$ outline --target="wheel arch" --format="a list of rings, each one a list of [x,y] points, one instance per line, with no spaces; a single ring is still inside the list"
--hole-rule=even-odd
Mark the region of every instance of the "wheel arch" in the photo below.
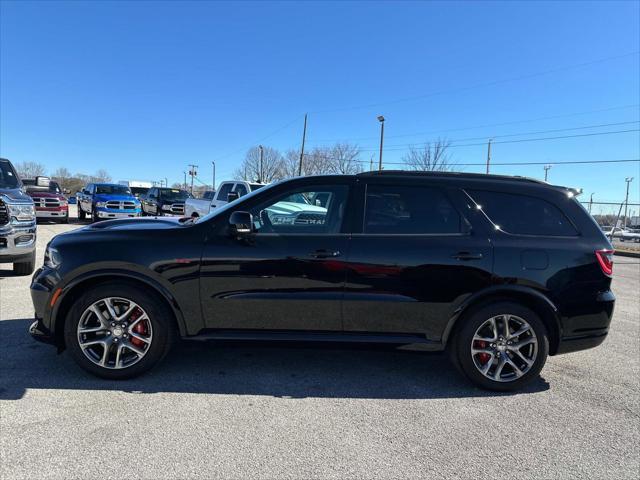
[[[171,310],[177,327],[181,336],[186,335],[186,328],[182,311],[175,298],[166,288],[149,277],[131,272],[110,271],[93,274],[75,279],[65,286],[51,315],[51,323],[54,327],[55,342],[61,352],[65,347],[64,334],[64,324],[67,315],[75,300],[88,289],[107,282],[116,281],[138,286],[160,297]]]
[[[534,311],[544,323],[549,335],[549,354],[553,355],[557,352],[562,332],[562,328],[557,308],[553,302],[542,293],[532,288],[519,286],[505,286],[480,292],[468,298],[456,308],[447,325],[443,334],[442,342],[445,346],[449,345],[457,330],[462,324],[465,316],[487,304],[500,301],[510,301],[518,303]]]

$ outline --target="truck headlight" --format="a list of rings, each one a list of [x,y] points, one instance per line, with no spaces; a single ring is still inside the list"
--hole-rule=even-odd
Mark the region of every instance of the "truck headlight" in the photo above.
[[[62,264],[62,258],[58,250],[52,247],[47,246],[44,257],[44,265],[50,268],[56,268]]]
[[[102,208],[106,207],[106,202],[96,202],[96,207],[101,208]]]
[[[29,221],[35,219],[35,208],[33,204],[8,204],[10,216],[15,217],[17,221]]]
[[[171,210],[171,205],[163,205],[162,208],[162,210],[169,211]]]

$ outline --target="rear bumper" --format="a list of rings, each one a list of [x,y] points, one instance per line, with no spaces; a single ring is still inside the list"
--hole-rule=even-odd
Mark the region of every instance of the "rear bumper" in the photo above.
[[[554,354],[560,354],[593,348],[604,342],[608,333],[614,310],[615,302],[615,296],[611,291],[607,290],[598,294],[594,302],[585,302],[585,310],[578,315],[563,319],[564,330],[564,334],[558,343],[558,347]]]

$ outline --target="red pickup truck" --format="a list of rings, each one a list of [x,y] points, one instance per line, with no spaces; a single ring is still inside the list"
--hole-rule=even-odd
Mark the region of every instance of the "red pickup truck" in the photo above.
[[[41,185],[47,182],[37,182],[37,179],[24,179],[23,183],[26,189],[26,193],[32,198],[34,202],[37,219],[43,219],[58,220],[64,223],[68,223],[69,216],[68,205],[68,201],[57,182],[53,181],[48,181],[48,187],[38,186],[38,183]]]

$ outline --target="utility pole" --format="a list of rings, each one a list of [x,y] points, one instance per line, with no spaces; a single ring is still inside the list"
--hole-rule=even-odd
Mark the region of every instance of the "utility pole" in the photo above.
[[[547,182],[548,174],[548,169],[549,171],[552,167],[552,165],[546,165],[542,168],[544,168],[545,174],[544,181]]]
[[[491,143],[493,139],[491,137],[488,141],[487,159],[486,164],[486,174],[489,174],[490,170],[491,150]]]
[[[264,150],[262,145],[259,145],[260,156],[259,175],[259,183],[263,183],[263,154]]]
[[[303,133],[302,142],[300,156],[298,171],[298,176],[302,176],[302,169],[304,153],[305,141],[306,137],[307,121],[307,115],[305,112],[304,121]]]
[[[193,196],[193,191],[194,177],[197,176],[197,170],[195,170],[199,167],[196,165],[189,164],[188,166],[190,167],[189,174],[191,177],[191,190],[190,192]]]
[[[215,176],[216,168],[215,161],[212,161],[213,172],[212,179],[212,190],[215,191]]]
[[[594,192],[592,192],[590,196],[589,207],[590,208],[588,210],[591,215]]]
[[[630,183],[633,181],[634,177],[625,177],[626,187],[625,208],[624,227],[622,227],[626,229],[627,225],[627,211],[628,207],[629,187]]]
[[[183,187],[185,191],[187,188],[187,182],[186,178],[187,172],[185,171],[183,171],[184,176],[184,180]]]
[[[381,115],[377,117],[377,118],[381,125],[380,147],[379,158],[379,171],[382,171],[383,167],[382,166],[383,151],[384,129],[384,124],[385,120],[384,116]]]

